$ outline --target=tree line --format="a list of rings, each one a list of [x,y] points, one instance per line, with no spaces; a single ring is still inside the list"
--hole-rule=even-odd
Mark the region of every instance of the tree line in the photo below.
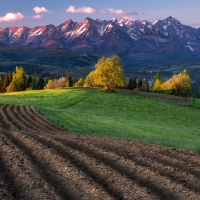
[[[29,90],[54,89],[58,88],[73,87],[103,87],[107,91],[112,90],[115,88],[124,88],[137,91],[155,92],[168,94],[180,96],[192,96],[192,86],[189,74],[186,70],[180,73],[173,76],[168,80],[164,81],[158,72],[154,77],[154,80],[151,89],[147,80],[143,80],[142,77],[136,78],[137,77],[131,78],[126,82],[123,67],[121,60],[118,56],[114,55],[108,58],[103,57],[99,59],[95,66],[95,69],[88,74],[85,79],[81,78],[74,83],[71,74],[67,74],[67,77],[62,77],[58,79],[51,77],[47,80],[42,77],[44,76],[39,76],[35,73],[27,78],[25,71],[22,67],[16,67],[16,71],[4,75],[4,77],[0,77],[0,92],[11,92]]]
[[[39,77],[36,72],[34,74],[27,76],[25,71],[24,71],[23,67],[19,66],[21,67],[16,66],[16,68],[14,72],[12,72],[4,74],[4,76],[0,76],[0,93],[7,93],[20,91],[31,90],[35,90],[50,89],[66,87],[71,87],[73,84],[72,78],[70,74],[68,74],[66,78],[63,77],[57,80],[50,76],[48,80],[41,75]]]
[[[158,72],[154,77],[154,80],[152,86],[152,92],[162,93],[179,96],[188,97],[193,95],[193,92],[191,80],[189,74],[187,70],[184,70],[178,74],[173,75],[171,78],[165,81],[164,82],[163,76],[162,78]]]
[[[45,81],[42,75],[41,76],[37,76],[36,72],[32,75],[31,75],[27,78],[26,74],[23,68],[21,67],[16,66],[16,67],[15,71],[8,73],[4,74],[4,76],[0,77],[0,93],[5,93],[21,91],[30,90],[40,90],[44,88]]]

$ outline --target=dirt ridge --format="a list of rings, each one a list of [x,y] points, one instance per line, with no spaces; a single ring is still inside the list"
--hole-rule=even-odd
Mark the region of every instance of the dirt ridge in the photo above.
[[[165,147],[142,142],[121,140],[122,139],[111,139],[103,137],[94,137],[65,131],[53,124],[47,119],[36,111],[34,107],[15,105],[0,104],[0,111],[0,195],[0,199],[58,199],[98,199],[118,200],[129,199],[141,199],[148,200],[167,199],[196,200],[200,199],[200,154],[196,152],[182,149]]]

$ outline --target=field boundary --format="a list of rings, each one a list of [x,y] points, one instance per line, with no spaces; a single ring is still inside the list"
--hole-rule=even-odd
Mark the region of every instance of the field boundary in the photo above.
[[[148,98],[154,99],[166,102],[171,103],[182,105],[191,105],[192,103],[192,97],[183,97],[171,95],[164,94],[158,93],[146,92],[142,91],[138,91],[123,89],[115,89],[116,92],[127,94],[130,94],[143,97]]]

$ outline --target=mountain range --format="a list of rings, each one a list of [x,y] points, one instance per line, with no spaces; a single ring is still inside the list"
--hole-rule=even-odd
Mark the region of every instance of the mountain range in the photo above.
[[[151,52],[200,52],[200,28],[196,29],[182,24],[171,16],[163,20],[158,20],[153,23],[145,20],[140,20],[132,21],[125,18],[106,20],[95,20],[88,17],[83,20],[80,23],[74,22],[71,18],[58,26],[55,26],[51,24],[32,28],[24,26],[0,28],[0,42],[10,46],[27,47],[53,47],[60,48],[87,53],[97,53],[116,52],[120,53]]]

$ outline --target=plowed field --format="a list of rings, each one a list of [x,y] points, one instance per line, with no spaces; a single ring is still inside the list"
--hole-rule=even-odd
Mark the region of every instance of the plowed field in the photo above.
[[[100,199],[104,200],[109,199],[138,199],[191,200],[200,200],[200,154],[195,152],[186,150],[159,146],[142,142],[128,141],[117,139],[110,139],[102,137],[94,137],[67,132],[54,125],[38,113],[33,107],[12,105],[0,105],[0,199],[21,199],[46,200],[69,199],[77,200],[80,199]]]
[[[188,105],[192,104],[192,98],[190,97],[185,97],[170,95],[159,93],[147,92],[141,91],[137,91],[122,89],[116,89],[115,91],[122,93],[129,94],[130,94],[143,97],[148,98],[155,99],[161,101],[177,104],[182,105]]]

